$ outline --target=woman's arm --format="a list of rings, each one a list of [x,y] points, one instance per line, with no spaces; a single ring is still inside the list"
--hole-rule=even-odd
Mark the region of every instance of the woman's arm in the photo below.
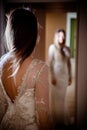
[[[6,111],[7,106],[7,102],[5,97],[4,90],[2,83],[2,79],[1,78],[2,74],[3,62],[3,58],[0,58],[0,124],[1,122],[3,117]],[[4,56],[3,55],[3,57],[4,57]]]
[[[48,70],[48,66],[44,65],[43,66],[39,74],[38,79],[36,85],[36,100],[37,110],[39,115],[40,129],[41,130],[53,130],[53,127],[50,116],[49,115],[49,85]]]
[[[67,63],[68,71],[69,78],[68,81],[68,85],[71,85],[72,81],[71,70],[71,65],[70,56],[71,52],[69,47],[65,46],[63,49],[65,55],[67,59]]]
[[[54,49],[54,45],[50,45],[48,52],[48,60],[49,68],[49,72],[50,80],[53,85],[56,85],[56,80],[54,70],[54,63],[55,61],[54,56],[55,50]]]
[[[1,78],[0,81],[0,124],[1,122],[3,117],[6,111],[7,106],[7,102],[4,95],[2,86],[1,82]]]

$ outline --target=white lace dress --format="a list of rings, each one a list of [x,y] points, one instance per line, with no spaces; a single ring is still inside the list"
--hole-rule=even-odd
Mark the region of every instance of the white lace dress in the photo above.
[[[39,128],[39,119],[36,106],[36,101],[37,103],[35,96],[35,84],[37,79],[38,81],[38,77],[41,73],[46,65],[45,63],[36,59],[32,61],[32,62],[29,66],[24,76],[21,84],[18,88],[18,95],[14,101],[14,103],[12,102],[10,98],[7,94],[5,90],[0,76],[0,122],[1,122],[0,126],[0,130],[38,130]],[[43,100],[43,104],[45,103]],[[41,101],[42,103],[42,98]],[[7,110],[6,108],[7,105]],[[2,71],[1,69],[0,71]]]
[[[50,81],[50,95],[51,113],[52,113],[54,118],[54,122],[57,122],[59,124],[65,124],[63,123],[67,121],[64,120],[67,120],[66,117],[67,114],[66,113],[67,110],[65,102],[66,91],[68,84],[68,71],[66,59],[62,57],[61,53],[59,52],[55,53],[56,51],[54,45],[51,45],[49,50],[49,54],[51,55],[50,52],[51,54],[54,49],[54,63],[53,67],[56,81],[56,85],[53,85]]]

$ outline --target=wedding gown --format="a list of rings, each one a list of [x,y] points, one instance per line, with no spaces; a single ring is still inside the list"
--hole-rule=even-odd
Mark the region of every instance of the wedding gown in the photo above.
[[[50,110],[53,116],[54,123],[55,122],[56,122],[60,125],[64,124],[63,125],[67,122],[68,122],[68,111],[67,107],[65,103],[66,89],[67,91],[68,81],[68,72],[67,63],[65,57],[64,60],[60,52],[58,52],[53,54],[56,54],[54,55],[55,59],[54,65],[53,67],[56,80],[56,85],[53,85],[50,80],[50,98],[51,110]],[[51,45],[52,49],[54,49],[54,52],[56,52],[56,51],[53,45]]]
[[[18,94],[13,103],[10,98],[7,94],[4,88],[2,81],[0,76],[0,119],[1,123],[0,126],[0,130],[39,130],[39,118],[36,105],[37,99],[35,97],[35,84],[37,79],[38,81],[38,78],[46,65],[45,63],[36,59],[32,61],[27,70],[24,76],[21,84],[18,88]],[[41,98],[39,102],[39,103],[43,102],[41,103],[45,104],[45,102],[43,98]],[[1,72],[3,70],[0,70],[0,74]],[[6,108],[7,105],[7,110]],[[41,80],[40,82],[42,82]],[[28,87],[29,86],[31,87]]]

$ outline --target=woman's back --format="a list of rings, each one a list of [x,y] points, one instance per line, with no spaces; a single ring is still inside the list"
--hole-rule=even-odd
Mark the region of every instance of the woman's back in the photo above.
[[[43,129],[47,129],[47,127],[49,128],[48,124],[49,122],[49,117],[48,113],[49,109],[49,86],[48,79],[44,77],[46,76],[44,75],[48,76],[48,69],[47,65],[43,62],[39,60],[35,59],[27,58],[23,63],[15,76],[11,77],[8,76],[12,74],[12,70],[10,70],[11,63],[12,57],[8,58],[9,57],[8,53],[6,58],[7,60],[2,64],[0,64],[0,68],[1,76],[0,74],[1,79],[0,84],[0,89],[2,89],[4,98],[5,98],[5,106],[6,112],[2,120],[1,125],[1,129],[11,130],[19,130],[17,129],[24,130],[36,130],[40,128]],[[0,98],[0,102],[2,99],[2,95]]]
[[[43,130],[47,130],[52,129],[52,125],[50,124],[49,115],[49,92],[48,71],[48,66],[44,62],[37,59],[32,59],[31,56],[33,53],[35,49],[37,41],[38,31],[38,21],[35,15],[30,9],[22,8],[18,8],[11,11],[10,12],[7,17],[7,23],[5,32],[6,40],[6,45],[9,52],[1,59],[0,64],[0,130],[36,130],[40,129]]]

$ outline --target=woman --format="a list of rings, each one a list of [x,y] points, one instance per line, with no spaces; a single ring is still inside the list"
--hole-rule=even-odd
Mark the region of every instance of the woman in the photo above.
[[[63,126],[61,125],[65,125],[65,123],[69,123],[68,113],[66,111],[68,110],[65,110],[65,98],[67,87],[67,86],[71,84],[71,70],[70,53],[70,48],[65,45],[65,41],[66,37],[65,30],[63,29],[59,29],[55,32],[54,37],[54,43],[49,46],[48,57],[49,57],[49,61],[50,71],[49,70],[50,76],[50,84],[51,88],[50,92],[51,104],[51,113],[52,113],[54,118],[54,122],[58,125]],[[66,117],[68,118],[65,118]]]
[[[0,62],[0,130],[46,130],[50,129],[51,130],[52,128],[51,120],[49,118],[49,92],[48,73],[48,67],[45,62],[33,58],[32,54],[36,45],[38,32],[38,24],[36,16],[30,10],[23,8],[19,8],[12,10],[8,16],[7,24],[5,33],[6,35],[6,39],[7,45],[9,52],[3,56]]]

